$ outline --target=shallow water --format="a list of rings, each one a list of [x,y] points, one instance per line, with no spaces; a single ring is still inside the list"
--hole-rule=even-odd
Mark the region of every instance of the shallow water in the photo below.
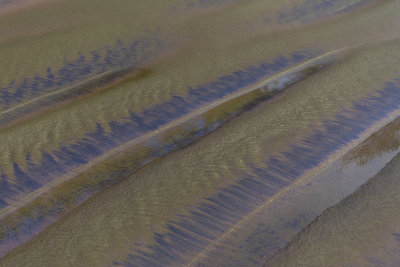
[[[288,246],[267,263],[267,266],[337,266],[338,261],[342,266],[397,266],[400,262],[400,251],[399,234],[400,228],[398,215],[399,211],[398,182],[399,153],[395,158],[391,161],[375,176],[355,192],[337,204],[327,210],[307,227],[298,234]]]
[[[0,126],[1,190],[1,250],[3,254],[26,242],[2,259],[4,265],[58,266],[63,265],[182,265],[262,264],[325,209],[341,200],[370,178],[391,159],[397,149],[387,150],[370,145],[372,151],[383,151],[377,160],[362,149],[347,153],[355,146],[398,115],[400,105],[399,64],[399,3],[395,1],[229,1],[136,1],[128,5],[125,1],[70,1],[47,1],[25,6],[24,1],[0,3],[0,25],[1,81]],[[292,70],[336,50],[343,51],[323,69],[316,68],[301,75],[302,81],[288,87]],[[286,89],[273,97],[261,89],[250,95],[242,93],[264,81],[270,81],[266,89]],[[230,101],[235,94],[244,96]],[[350,155],[361,153],[365,158]]]

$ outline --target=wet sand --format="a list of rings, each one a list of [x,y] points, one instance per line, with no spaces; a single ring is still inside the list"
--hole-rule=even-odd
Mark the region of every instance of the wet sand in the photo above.
[[[221,265],[239,266],[250,265],[262,266],[284,247],[298,234],[329,207],[333,206],[351,194],[375,175],[400,151],[399,141],[400,137],[400,120],[396,120],[375,133],[355,148],[327,167],[309,176],[290,188],[273,202],[255,212],[233,232],[206,254],[198,265],[206,265],[210,266]],[[319,266],[323,263],[315,263],[311,260],[308,262]],[[296,259],[288,266],[295,265]],[[286,254],[283,258],[290,257],[291,254]]]
[[[371,127],[371,123],[384,114],[386,107],[390,110],[395,107],[394,103],[388,105],[389,101],[397,101],[394,95],[383,95],[381,105],[376,98],[369,105],[353,105],[350,101],[348,111],[340,116],[331,114],[336,105],[330,106],[325,104],[327,91],[331,93],[330,101],[335,101],[344,104],[343,91],[331,90],[321,91],[321,85],[334,76],[345,77],[352,65],[365,59],[366,55],[380,50],[372,49],[353,57],[346,65],[332,66],[325,71],[299,83],[290,90],[266,102],[233,120],[221,128],[187,148],[173,153],[147,166],[115,187],[109,189],[89,200],[62,220],[47,229],[31,242],[3,258],[4,264],[14,264],[25,259],[38,265],[56,265],[62,262],[70,264],[116,262],[127,265],[136,263],[154,265],[168,262],[173,265],[192,261],[203,247],[235,225],[238,220],[270,199],[277,200],[275,194],[295,180],[303,176],[305,170],[320,166],[328,158],[340,157],[341,153],[332,154],[339,148],[347,152],[351,147],[348,142],[357,138],[358,134]],[[307,107],[311,108],[310,101],[315,105],[315,99],[309,100],[308,95],[320,96],[321,105],[315,108],[325,107],[326,115],[313,112],[301,112]],[[325,203],[332,203],[345,195],[347,191],[342,192],[339,185],[338,195]],[[42,258],[40,251],[54,250],[53,257]],[[285,230],[286,240],[295,232]],[[271,253],[280,247],[264,247]],[[353,184],[353,190],[362,183],[363,179]],[[297,132],[292,132],[287,125],[296,126]],[[85,242],[86,252],[82,252],[81,242]],[[329,122],[320,118],[338,118]],[[71,239],[71,232],[81,238]],[[284,110],[292,115],[278,114]],[[311,129],[306,121],[315,123]],[[298,141],[299,132],[305,137]],[[327,207],[322,204],[317,211]],[[366,171],[366,177],[374,170]],[[338,108],[339,115],[344,109]],[[311,195],[310,201],[317,199]],[[288,140],[293,140],[292,146]],[[280,210],[285,213],[287,209]]]
[[[355,192],[337,204],[325,211],[290,242],[288,246],[277,254],[266,266],[335,266],[339,265],[344,266],[398,266],[400,262],[400,226],[399,221],[400,201],[399,192],[400,154],[387,164],[380,172]]]
[[[2,259],[5,265],[97,265],[106,264],[138,265],[225,264],[224,259],[247,264],[263,264],[265,259],[277,251],[322,211],[348,195],[383,166],[377,163],[368,170],[354,165],[346,172],[337,167],[342,157],[371,134],[399,115],[399,3],[395,1],[301,1],[289,0],[277,2],[235,1],[143,1],[128,5],[123,1],[93,5],[93,1],[77,1],[72,0],[34,6],[0,18],[0,25],[11,25],[0,39],[1,64],[1,114],[13,114],[1,121],[0,135],[2,228],[1,243],[3,253],[37,236]],[[298,79],[287,71],[337,50],[347,50],[346,55],[324,69],[317,68],[300,75],[304,80],[292,85]],[[267,242],[257,250],[248,250],[259,241],[250,242],[237,249],[247,236],[258,235],[254,225],[265,219],[277,231],[266,236],[275,242]],[[297,209],[293,203],[311,208],[294,227],[279,229],[278,217],[269,217],[268,212],[279,214],[290,224],[290,210]],[[327,187],[337,186],[335,192],[318,205],[309,204],[319,198],[300,187],[306,179],[326,181],[316,187],[324,196]],[[125,70],[142,70],[148,73],[137,79],[125,79]],[[347,184],[345,177],[352,172],[364,174],[345,190],[340,188]],[[284,88],[283,92],[271,98],[264,93]],[[139,146],[129,147],[125,145],[140,139],[147,140]],[[331,175],[340,177],[338,183],[326,182]],[[107,155],[114,151],[119,151],[111,160]],[[290,195],[292,200],[284,202],[281,198]],[[267,202],[283,208],[275,210]],[[387,163],[392,152],[385,152]]]

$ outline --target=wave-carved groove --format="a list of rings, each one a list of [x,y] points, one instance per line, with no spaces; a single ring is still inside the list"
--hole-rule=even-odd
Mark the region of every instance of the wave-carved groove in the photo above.
[[[312,133],[298,143],[292,145],[286,152],[267,158],[262,164],[249,166],[249,171],[243,172],[240,179],[232,184],[221,188],[216,194],[206,198],[185,214],[177,214],[177,219],[171,220],[163,232],[155,232],[153,236],[154,244],[135,244],[125,261],[115,261],[114,264],[120,266],[175,266],[179,265],[200,266],[213,265],[208,262],[207,255],[216,247],[225,245],[224,238],[239,228],[240,224],[255,212],[267,205],[280,193],[301,179],[307,171],[317,167],[338,151],[352,143],[355,145],[367,137],[371,128],[379,127],[389,122],[400,114],[400,77],[393,81],[389,82],[374,95],[354,102],[351,108],[345,110],[335,115],[334,119],[324,121],[322,129],[314,129]]]
[[[81,203],[89,197],[116,183],[150,161],[187,145],[199,138],[211,132],[227,121],[292,84],[312,74],[316,71],[338,60],[344,50],[339,50],[316,57],[306,55],[297,54],[292,58],[303,63],[294,66],[263,81],[241,90],[234,91],[236,87],[231,85],[232,81],[227,79],[228,88],[232,93],[222,92],[218,87],[209,89],[211,93],[207,92],[207,88],[199,87],[199,92],[191,96],[203,101],[195,101],[200,107],[193,109],[193,105],[188,104],[189,100],[178,96],[172,97],[173,104],[165,107],[161,105],[155,108],[175,119],[167,123],[162,120],[156,119],[158,115],[148,109],[143,116],[131,113],[132,122],[123,124],[116,122],[109,123],[112,130],[109,136],[99,124],[95,132],[89,134],[81,141],[69,147],[65,146],[51,154],[46,152],[40,165],[35,164],[27,157],[28,164],[27,171],[22,170],[15,162],[14,166],[16,179],[32,192],[19,201],[8,205],[8,200],[13,200],[13,191],[4,173],[0,178],[3,189],[1,193],[3,209],[0,214],[1,221],[0,238],[0,253],[4,255],[12,248],[29,239],[64,214]],[[42,177],[49,177],[49,172],[58,179],[49,179],[43,185],[31,176],[35,175]],[[279,68],[284,69],[290,62],[284,58],[277,61]],[[240,77],[239,82],[244,78],[239,76],[247,73],[239,72],[234,74]],[[136,134],[133,138],[130,129],[136,130]],[[212,98],[217,99],[213,102],[207,100]]]
[[[128,81],[139,79],[148,75],[151,71],[147,69],[133,67],[106,72],[80,83],[80,84],[56,91],[33,99],[11,108],[0,113],[0,127],[16,122],[28,115],[37,114],[41,112],[47,111],[53,107],[57,107],[61,104],[66,104],[79,97],[88,96],[92,94],[100,92]]]

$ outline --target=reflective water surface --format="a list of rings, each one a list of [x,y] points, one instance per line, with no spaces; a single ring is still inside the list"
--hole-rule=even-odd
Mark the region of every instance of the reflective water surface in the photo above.
[[[398,117],[400,110],[400,30],[399,1],[339,0],[322,1],[294,0],[276,1],[234,0],[208,1],[188,0],[160,1],[43,1],[0,1],[0,138],[0,253],[4,256],[0,261],[3,266],[173,266],[188,265],[211,266],[238,266],[303,263],[313,265],[334,264],[340,236],[347,236],[348,226],[361,219],[355,214],[347,215],[358,203],[353,196],[360,194],[360,208],[373,198],[388,227],[396,227],[395,220],[384,207],[388,195],[397,193],[389,185],[397,167],[396,159],[384,167],[398,152]],[[387,249],[370,257],[369,252],[379,241],[369,241],[371,248],[344,242],[345,246],[360,246],[353,264],[394,263],[399,260],[395,253],[387,257],[385,253],[396,249],[397,230],[389,235],[364,222],[356,231],[368,228],[371,234],[358,241],[373,240],[381,235]],[[319,249],[305,253],[304,237]],[[369,197],[357,192],[371,187],[375,193]],[[336,209],[344,215],[335,217]]]

